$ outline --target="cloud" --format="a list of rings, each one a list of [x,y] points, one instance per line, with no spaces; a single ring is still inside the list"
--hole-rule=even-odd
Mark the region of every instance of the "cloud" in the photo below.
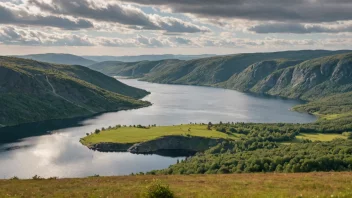
[[[333,33],[348,32],[352,32],[352,25],[350,24],[344,24],[336,26],[331,26],[303,24],[289,23],[267,23],[263,24],[260,24],[252,27],[247,30],[257,33],[265,34],[270,33],[290,33],[299,34],[318,33]]]
[[[80,17],[92,19],[99,21],[122,24],[134,29],[157,30],[163,30],[167,32],[180,33],[193,33],[210,31],[208,28],[199,26],[173,17],[164,17],[157,15],[146,14],[138,8],[120,4],[122,3],[114,3],[101,1],[85,0],[73,0],[69,1],[65,0],[53,0],[49,1],[37,0],[29,0],[29,4],[37,6],[40,9],[53,14],[63,14],[75,17]]]
[[[177,37],[164,35],[160,36],[152,36],[138,35],[126,39],[106,37],[93,37],[83,34],[75,35],[62,32],[52,33],[10,26],[6,26],[4,27],[0,27],[0,44],[7,45],[36,46],[99,46],[108,47],[131,48],[186,48],[213,47],[227,49],[266,49],[271,51],[273,50],[301,48],[317,48],[332,47],[337,49],[343,47],[348,47],[352,45],[352,39],[347,37],[346,38],[309,39],[281,39],[273,37],[267,37],[263,39],[241,38],[235,38],[229,37],[219,38],[215,36],[209,36],[205,35],[200,37],[195,37],[189,38],[178,36]]]
[[[175,43],[181,45],[191,45],[193,44],[192,40],[186,38],[180,37],[170,37],[169,40],[170,42]]]
[[[0,43],[8,45],[15,45],[38,46],[38,45],[45,46],[91,46],[95,45],[94,41],[86,36],[79,35],[65,34],[59,34],[47,33],[39,31],[30,30],[22,29],[15,28],[10,26],[11,27],[4,27],[0,28]]]
[[[133,2],[139,4],[163,6],[169,8],[174,12],[195,14],[207,18],[215,18],[213,17],[244,19],[260,21],[303,22],[309,23],[324,22],[329,22],[347,20],[352,20],[352,1],[348,0],[289,0],[285,1],[279,0],[267,0],[263,1],[255,0],[171,0],[167,1],[163,0],[120,0],[124,2]]]
[[[54,27],[71,30],[91,28],[94,26],[90,21],[82,19],[71,19],[66,17],[47,15],[43,15],[38,13],[36,14],[31,13],[31,11],[24,7],[13,4],[5,3],[0,3],[0,24],[10,24],[23,25],[46,26]]]

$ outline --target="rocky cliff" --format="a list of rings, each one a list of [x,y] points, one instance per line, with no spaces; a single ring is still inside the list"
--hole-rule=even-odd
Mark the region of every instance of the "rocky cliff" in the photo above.
[[[104,152],[123,152],[127,151],[132,153],[145,154],[155,153],[159,151],[170,150],[184,150],[188,151],[197,152],[204,151],[226,140],[223,139],[216,139],[200,137],[192,136],[189,137],[185,136],[166,136],[157,139],[139,143],[134,144],[126,143],[127,144],[121,143],[112,143],[104,142],[86,146],[93,150]]]

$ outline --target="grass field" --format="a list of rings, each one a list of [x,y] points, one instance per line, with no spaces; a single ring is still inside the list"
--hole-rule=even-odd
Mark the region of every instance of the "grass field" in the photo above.
[[[295,137],[299,140],[308,139],[312,141],[331,141],[338,138],[343,139],[347,139],[347,137],[340,134],[330,134],[312,133],[299,133],[301,134]]]
[[[207,130],[207,125],[178,125],[176,126],[164,126],[152,127],[148,129],[143,128],[129,127],[125,127],[114,129],[107,130],[103,131],[98,134],[94,134],[83,138],[81,142],[86,145],[97,143],[105,142],[118,143],[137,143],[146,141],[158,138],[163,136],[174,135],[187,135],[203,137],[216,138],[225,138],[236,139],[241,135],[229,135],[213,130]]]
[[[221,175],[160,176],[134,176],[112,177],[99,177],[79,179],[38,180],[0,180],[0,197],[121,197],[125,198],[134,197],[139,197],[147,185],[155,179],[161,180],[164,183],[169,184],[171,189],[176,195],[176,197],[207,197],[211,198],[224,197],[268,197],[266,198],[283,197],[352,197],[352,173],[339,173],[315,173],[293,174],[243,174]]]

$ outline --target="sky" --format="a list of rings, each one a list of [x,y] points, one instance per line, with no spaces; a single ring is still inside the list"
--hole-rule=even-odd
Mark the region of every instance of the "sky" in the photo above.
[[[309,49],[327,49],[331,50],[346,49],[352,49],[352,0],[0,0],[0,55],[16,55],[46,53],[69,53],[79,55],[112,55],[116,56],[150,54],[227,54]]]

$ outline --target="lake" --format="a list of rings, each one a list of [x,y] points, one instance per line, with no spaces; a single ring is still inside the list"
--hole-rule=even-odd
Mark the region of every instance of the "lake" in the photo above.
[[[157,155],[139,155],[127,153],[103,153],[90,150],[80,144],[79,139],[95,129],[120,124],[124,125],[137,124],[147,125],[151,124],[164,125],[173,125],[194,122],[198,123],[219,122],[263,122],[268,123],[277,122],[300,123],[312,122],[316,120],[315,116],[289,111],[290,108],[303,102],[292,100],[283,99],[275,97],[259,96],[242,93],[237,91],[206,87],[156,84],[138,81],[134,79],[118,79],[128,85],[148,90],[152,93],[143,99],[154,103],[150,107],[134,110],[106,113],[95,117],[52,121],[28,124],[0,129],[3,144],[0,145],[0,178],[10,178],[14,176],[22,178],[30,178],[35,175],[43,177],[85,177],[97,174],[102,176],[121,175],[166,168],[178,160],[184,159],[184,157],[172,157]]]

